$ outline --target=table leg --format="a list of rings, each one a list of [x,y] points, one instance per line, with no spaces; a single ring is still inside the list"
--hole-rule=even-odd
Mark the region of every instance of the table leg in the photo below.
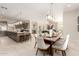
[[[54,49],[52,48],[52,44],[54,44],[54,42],[51,42],[50,47],[50,54],[52,57],[54,53]]]
[[[49,52],[50,56],[53,56],[52,46],[50,46],[49,50],[50,48]]]

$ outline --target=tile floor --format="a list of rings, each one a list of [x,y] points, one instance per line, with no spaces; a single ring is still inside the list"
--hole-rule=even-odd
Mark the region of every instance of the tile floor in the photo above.
[[[34,44],[35,42],[34,38],[33,38],[29,40],[24,42],[18,43],[9,38],[10,37],[4,36],[6,37],[0,37],[0,56],[35,56],[36,50],[36,48],[34,48]],[[79,54],[79,45],[78,40],[74,41],[75,40],[70,40],[69,44],[68,48],[69,47],[67,51],[65,52],[67,52],[67,56],[78,56]],[[58,52],[53,55],[55,56],[61,56],[61,54],[62,53]],[[39,51],[38,54],[38,56],[43,56],[42,52]],[[47,56],[48,56],[48,55],[47,54]]]

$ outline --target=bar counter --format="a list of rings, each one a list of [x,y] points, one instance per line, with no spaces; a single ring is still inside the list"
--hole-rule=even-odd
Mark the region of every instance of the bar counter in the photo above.
[[[10,38],[16,41],[17,42],[21,42],[29,39],[30,37],[30,33],[28,32],[18,32],[10,31],[6,31],[5,34]]]

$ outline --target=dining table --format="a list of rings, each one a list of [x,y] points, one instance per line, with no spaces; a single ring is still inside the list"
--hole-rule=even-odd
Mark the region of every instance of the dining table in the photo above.
[[[49,50],[50,48],[50,52],[49,52],[52,57],[53,53],[53,49],[52,46],[55,42],[59,40],[62,34],[57,34],[59,35],[54,35],[51,37],[45,37],[44,39],[45,43],[50,45]]]

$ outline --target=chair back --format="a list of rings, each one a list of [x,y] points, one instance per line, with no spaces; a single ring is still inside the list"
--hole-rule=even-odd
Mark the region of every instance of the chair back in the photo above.
[[[45,45],[45,44],[43,36],[38,36],[37,39],[37,48],[43,49]]]
[[[37,38],[38,34],[34,34],[35,40]]]
[[[67,47],[70,36],[69,33],[66,37],[66,39],[63,45],[63,49],[66,49]]]

